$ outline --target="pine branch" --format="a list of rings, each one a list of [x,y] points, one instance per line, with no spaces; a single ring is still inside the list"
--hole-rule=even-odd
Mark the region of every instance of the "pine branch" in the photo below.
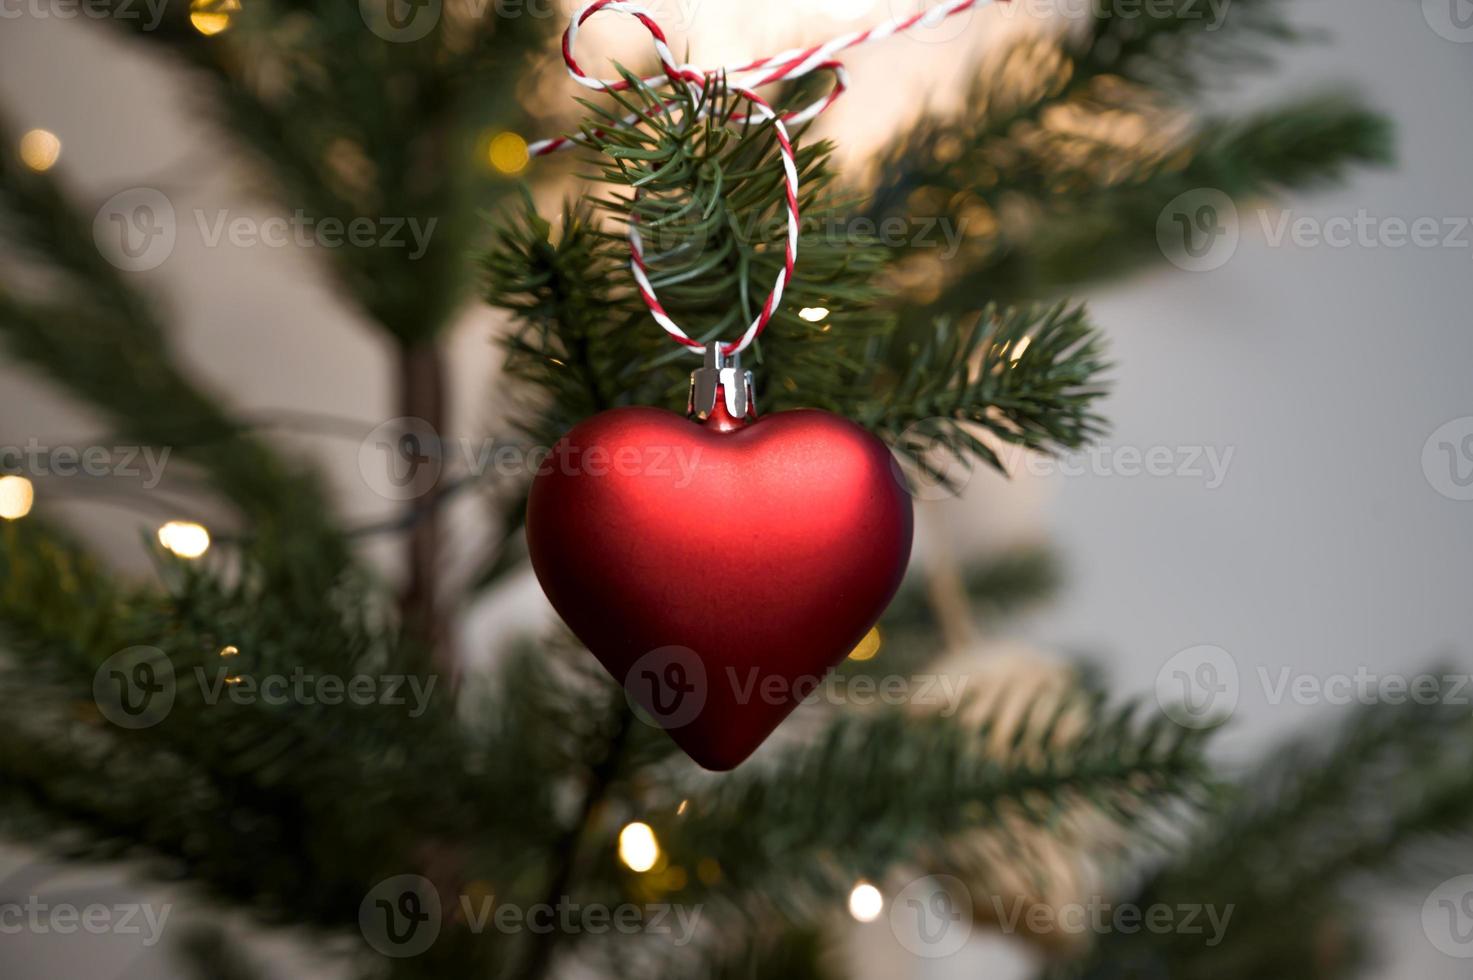
[[[1466,705],[1450,704],[1446,686],[1427,704],[1381,704],[1358,708],[1329,741],[1301,736],[1274,750],[1240,784],[1233,806],[1208,820],[1178,854],[1143,883],[1131,900],[1145,907],[1153,903],[1195,903],[1236,909],[1224,943],[1207,949],[1200,936],[1175,935],[1151,944],[1118,934],[1104,935],[1084,963],[1061,965],[1053,975],[1101,978],[1166,974],[1188,980],[1303,975],[1350,978],[1364,957],[1365,910],[1354,899],[1350,884],[1371,881],[1435,881],[1446,876],[1448,847],[1466,847],[1473,839],[1473,716]]]
[[[980,440],[973,430],[986,432],[998,441],[1031,450],[1050,452],[1079,447],[1104,430],[1104,420],[1093,412],[1093,404],[1105,391],[1099,376],[1107,369],[1098,332],[1087,323],[1083,309],[1057,308],[999,311],[989,306],[972,324],[957,328],[940,321],[922,342],[908,346],[904,358],[892,354],[874,359],[876,365],[903,363],[907,366],[889,395],[861,407],[860,419],[890,439],[895,448],[931,477],[951,486],[958,478],[931,454],[936,450],[969,467],[973,456],[1006,473],[1006,467],[995,449]]]
[[[120,837],[170,856],[222,895],[309,921],[342,922],[386,865],[396,874],[412,868],[417,841],[465,833],[474,822],[460,801],[466,752],[446,699],[429,690],[417,714],[387,698],[368,704],[317,696],[316,678],[381,677],[410,670],[350,581],[316,595],[316,616],[306,616],[298,599],[245,569],[234,586],[187,566],[169,570],[172,593],[118,593],[76,550],[31,519],[0,529],[0,636],[11,668],[0,675],[14,718],[0,740],[0,809],[23,820],[49,814],[51,827],[74,827],[102,846]],[[172,709],[152,727],[122,732],[98,713],[98,671],[113,654],[141,644],[157,648],[174,677]],[[308,695],[269,696],[267,687],[243,702],[230,695],[226,674],[261,681],[273,676],[311,679]],[[219,653],[227,643],[240,651],[225,662]]]
[[[155,27],[135,17],[109,18],[139,41],[187,59],[208,98],[207,107],[250,151],[278,202],[313,223],[333,218],[347,228],[354,220],[416,222],[425,233],[421,248],[352,245],[326,250],[330,270],[369,318],[402,343],[413,345],[433,338],[462,306],[469,278],[464,256],[471,250],[482,210],[495,206],[511,185],[485,165],[487,131],[520,128],[530,120],[516,98],[518,82],[556,18],[482,11],[470,16],[452,6],[412,9],[408,29],[426,28],[423,37],[405,38],[388,26],[365,23],[371,8],[325,0],[261,0],[234,14],[230,31],[206,39],[189,25],[189,8],[161,7],[162,22]]]
[[[722,885],[706,894],[694,884],[681,898],[772,909],[801,921],[845,896],[858,877],[881,881],[894,868],[939,855],[956,835],[979,831],[1002,833],[1030,824],[1064,835],[1071,820],[1085,813],[1122,829],[1136,844],[1153,837],[1155,816],[1184,801],[1202,802],[1206,779],[1200,754],[1201,740],[1160,718],[1137,719],[1132,710],[1110,712],[1096,703],[1067,701],[1050,714],[1019,725],[1001,756],[988,747],[993,717],[976,729],[945,719],[893,712],[840,717],[816,743],[787,752],[768,769],[745,771],[691,793],[685,813],[653,822],[675,861],[688,865],[710,859],[723,870]]]
[[[1101,2],[1087,31],[1021,39],[981,63],[973,94],[955,114],[924,117],[890,144],[875,169],[879,180],[865,210],[875,220],[912,212],[932,216],[965,236],[958,255],[944,264],[925,254],[910,256],[900,282],[908,295],[901,320],[912,323],[994,302],[1016,302],[1050,297],[1072,286],[1161,257],[1154,232],[1163,205],[1186,190],[1211,186],[1237,198],[1339,179],[1350,166],[1383,164],[1389,157],[1388,123],[1352,98],[1306,98],[1263,110],[1244,118],[1200,118],[1196,95],[1207,86],[1271,61],[1272,43],[1301,39],[1286,23],[1279,0],[1252,0],[1223,7],[1224,23],[1212,22],[1207,6],[1185,0],[1136,19],[1113,16],[1113,6]]]
[[[488,301],[516,315],[520,328],[509,342],[508,371],[544,394],[529,406],[526,428],[534,438],[556,438],[570,424],[601,408],[629,404],[681,404],[693,358],[655,327],[628,278],[627,222],[639,220],[655,287],[670,314],[697,339],[735,339],[755,317],[782,263],[783,173],[769,126],[727,129],[734,108],[713,86],[696,95],[681,90],[667,111],[660,95],[638,84],[618,111],[594,110],[583,131],[607,156],[597,178],[621,190],[598,201],[596,209],[566,207],[556,241],[550,224],[529,210],[501,223],[497,241],[484,260]],[[766,412],[799,404],[835,409],[851,401],[850,379],[864,367],[867,339],[889,325],[888,315],[877,309],[876,275],[886,254],[871,238],[849,232],[841,201],[831,194],[827,144],[797,147],[803,215],[799,264],[782,306],[746,362],[758,368],[759,401]],[[800,318],[797,312],[808,307],[830,311],[821,324]],[[624,123],[622,111],[635,111],[636,123]]]

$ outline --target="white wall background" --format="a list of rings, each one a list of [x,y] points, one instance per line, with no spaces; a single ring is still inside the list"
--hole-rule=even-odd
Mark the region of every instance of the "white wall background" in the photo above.
[[[1271,703],[1256,672],[1408,672],[1437,658],[1466,660],[1473,629],[1473,504],[1440,496],[1422,468],[1423,444],[1440,425],[1472,414],[1473,231],[1455,248],[1274,247],[1254,211],[1243,210],[1241,246],[1223,267],[1207,274],[1162,268],[1089,297],[1118,363],[1108,448],[1198,446],[1233,455],[1220,487],[1193,476],[1060,475],[1003,482],[979,475],[966,502],[941,511],[964,548],[1041,535],[1056,539],[1069,571],[1062,599],[1021,626],[1020,637],[1043,648],[1096,652],[1118,689],[1150,692],[1164,663],[1181,649],[1209,643],[1228,650],[1243,682],[1233,727],[1220,744],[1226,760],[1241,759],[1284,732],[1330,721],[1334,710]],[[207,247],[183,231],[174,257],[146,279],[182,329],[175,338],[186,359],[221,395],[247,410],[304,409],[376,423],[392,414],[387,350],[321,283],[309,254]],[[1473,46],[1438,34],[1453,0],[1298,0],[1300,21],[1332,32],[1329,43],[1293,50],[1284,66],[1223,97],[1238,104],[1326,83],[1355,85],[1397,121],[1400,164],[1393,172],[1358,174],[1345,188],[1288,201],[1295,216],[1459,219],[1473,216],[1473,117],[1468,112]],[[180,213],[193,206],[257,213],[179,75],[91,25],[25,16],[0,21],[0,98],[15,122],[60,133],[65,177],[99,200],[128,185],[167,183]],[[850,59],[857,85],[826,125],[858,154],[908,109],[897,94],[919,91],[938,101],[966,69],[958,49],[903,41]],[[157,955],[115,939],[98,946],[5,936],[0,942],[0,975],[163,976]],[[855,960],[865,978],[1022,976],[1020,952],[990,938],[945,961],[915,962],[896,946],[883,922],[853,929]],[[97,429],[96,420],[17,366],[0,363],[0,444],[78,439]],[[1438,953],[1421,934],[1422,892],[1374,897],[1392,956],[1379,975],[1422,980],[1467,976],[1467,966]],[[468,435],[480,432],[495,371],[491,316],[472,310],[452,337],[456,424]],[[789,4],[747,1],[697,8],[692,44],[722,61],[796,39],[775,28],[741,32]],[[136,534],[152,522],[133,512],[69,502],[59,510],[123,567],[142,568]],[[302,445],[323,456],[349,512],[369,518],[387,507],[356,476],[356,444],[309,438]],[[468,617],[465,650],[479,661],[490,655],[484,638],[518,609],[541,615],[535,588],[525,579]],[[81,886],[106,899],[121,885],[91,879]],[[849,3],[861,23],[882,14],[884,6]],[[834,21],[811,20],[805,40],[833,33]],[[7,874],[25,855],[0,854],[0,897]],[[456,516],[482,532],[471,507]],[[1450,860],[1447,877],[1473,871]],[[986,34],[981,17],[964,43]]]

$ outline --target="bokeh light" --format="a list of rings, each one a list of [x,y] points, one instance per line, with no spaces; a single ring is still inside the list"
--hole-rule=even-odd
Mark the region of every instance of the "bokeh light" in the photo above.
[[[863,880],[855,885],[849,896],[848,905],[851,916],[858,922],[867,923],[875,921],[883,911],[884,903],[883,894],[873,885]]]
[[[0,519],[16,520],[26,516],[31,511],[34,501],[34,489],[30,480],[21,476],[7,475],[0,478]]]
[[[526,169],[530,159],[527,142],[519,135],[512,132],[504,132],[493,137],[489,144],[488,159],[493,169],[506,176],[514,176]]]
[[[158,539],[164,548],[179,557],[190,559],[198,558],[207,552],[210,546],[210,536],[206,528],[197,523],[185,521],[169,521],[158,530]]]
[[[190,9],[190,23],[202,35],[213,36],[224,32],[231,26],[234,15],[240,11],[241,7],[239,0],[191,0]]]
[[[52,168],[59,158],[61,150],[61,141],[56,134],[48,130],[38,128],[27,131],[20,139],[19,148],[20,157],[24,165],[36,172],[43,172]]]
[[[661,856],[658,842],[651,827],[643,822],[631,822],[621,830],[618,843],[619,856],[622,862],[633,871],[642,873],[653,869]]]

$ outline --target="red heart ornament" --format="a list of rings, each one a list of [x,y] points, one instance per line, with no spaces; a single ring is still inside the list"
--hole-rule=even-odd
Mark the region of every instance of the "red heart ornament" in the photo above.
[[[533,569],[555,610],[637,704],[662,725],[689,756],[705,768],[724,771],[739,765],[862,639],[894,596],[908,561],[913,533],[912,502],[885,444],[849,420],[817,410],[798,410],[738,423],[721,409],[705,424],[656,408],[621,408],[597,414],[567,432],[540,467],[527,504],[527,537]]]

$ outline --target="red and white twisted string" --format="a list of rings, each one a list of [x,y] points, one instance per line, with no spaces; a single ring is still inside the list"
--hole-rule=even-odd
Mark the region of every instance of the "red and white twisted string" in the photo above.
[[[713,77],[752,106],[751,114],[731,119],[736,124],[772,121],[785,175],[787,229],[784,263],[761,310],[738,341],[721,345],[725,355],[742,352],[763,332],[778,307],[796,265],[799,230],[799,179],[787,125],[811,121],[835,102],[848,88],[847,69],[833,57],[839,52],[916,27],[929,28],[949,17],[995,0],[947,0],[925,11],[841,36],[811,47],[792,49],[740,65],[708,70],[679,63],[669,48],[665,34],[648,10],[628,0],[594,0],[579,11],[563,34],[562,53],[570,75],[579,85],[601,92],[627,91],[633,84],[625,79],[602,79],[589,76],[577,62],[574,51],[579,28],[595,14],[605,10],[627,14],[639,20],[649,32],[664,73],[643,80],[647,86],[685,85],[699,91]],[[835,77],[835,87],[826,95],[800,110],[779,114],[753,90],[771,83],[799,78],[817,71],[831,71]],[[706,346],[693,339],[666,313],[649,280],[642,237],[635,219],[629,222],[632,273],[642,297],[655,320],[674,340],[702,354]],[[536,158],[588,142],[585,138],[564,136],[530,144],[529,154]]]

